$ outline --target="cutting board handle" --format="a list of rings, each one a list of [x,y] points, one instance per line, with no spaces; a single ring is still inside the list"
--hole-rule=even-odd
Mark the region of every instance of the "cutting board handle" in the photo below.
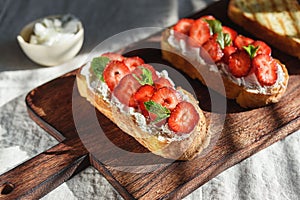
[[[89,162],[88,153],[83,146],[79,139],[74,139],[62,142],[46,151],[21,164],[13,169],[5,173],[0,176],[0,199],[38,199],[40,198],[67,180],[73,175],[84,169],[90,165]]]

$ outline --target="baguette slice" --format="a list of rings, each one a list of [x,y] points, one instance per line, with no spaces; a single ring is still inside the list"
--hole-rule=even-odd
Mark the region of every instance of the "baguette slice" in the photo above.
[[[299,4],[297,0],[261,0],[263,1],[255,0],[231,0],[228,7],[228,15],[232,21],[241,26],[246,30],[257,37],[267,42],[282,51],[292,56],[300,58],[300,8]]]
[[[178,87],[178,89],[185,93],[191,99],[191,103],[195,106],[196,110],[199,115],[199,119],[198,123],[190,134],[187,138],[179,141],[168,141],[158,137],[157,135],[152,135],[142,130],[137,124],[132,116],[120,111],[117,107],[113,106],[109,103],[103,99],[100,93],[95,93],[88,85],[86,78],[87,77],[81,73],[84,66],[77,71],[76,80],[79,92],[81,96],[85,98],[102,113],[119,127],[123,131],[131,136],[141,144],[155,154],[163,157],[168,159],[181,160],[190,160],[194,158],[203,151],[202,150],[208,146],[210,140],[210,136],[207,128],[206,119],[201,109],[199,108],[197,100],[188,92]]]
[[[279,60],[275,60],[282,69],[283,73],[283,82],[276,87],[273,87],[270,93],[268,94],[259,93],[258,91],[254,90],[248,90],[244,87],[239,85],[231,80],[227,75],[218,71],[212,70],[207,66],[201,64],[195,60],[191,60],[190,55],[184,55],[184,53],[170,45],[168,41],[170,34],[171,29],[166,29],[162,34],[161,46],[162,50],[162,57],[166,60],[170,62],[175,67],[184,72],[192,78],[195,79],[199,79],[203,84],[216,91],[220,93],[230,99],[235,99],[238,104],[242,107],[247,108],[254,108],[264,106],[268,104],[278,102],[286,90],[289,76],[286,67]],[[220,75],[223,82],[224,87],[220,85]]]

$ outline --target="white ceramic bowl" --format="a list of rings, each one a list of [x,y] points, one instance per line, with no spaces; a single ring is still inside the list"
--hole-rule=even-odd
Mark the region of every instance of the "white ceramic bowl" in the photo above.
[[[75,36],[62,42],[58,44],[53,44],[52,46],[48,46],[39,44],[33,44],[29,43],[30,35],[32,34],[34,25],[40,19],[30,23],[23,28],[20,33],[17,37],[18,42],[24,53],[33,61],[41,65],[48,66],[52,66],[61,64],[71,59],[78,53],[82,46],[84,38],[84,30],[80,21],[78,31]],[[54,18],[59,16],[57,15],[53,16],[49,16],[44,18]]]

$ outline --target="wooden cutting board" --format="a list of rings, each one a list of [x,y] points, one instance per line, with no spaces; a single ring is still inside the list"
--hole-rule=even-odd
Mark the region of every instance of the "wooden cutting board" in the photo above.
[[[300,128],[300,61],[287,55],[273,48],[273,55],[285,63],[290,73],[290,81],[285,95],[279,103],[258,109],[244,109],[240,107],[232,100],[227,100],[227,109],[225,114],[211,111],[211,104],[209,92],[199,81],[187,78],[195,91],[201,107],[209,119],[217,120],[225,117],[225,127],[216,127],[216,132],[220,134],[213,146],[203,155],[191,161],[173,161],[161,158],[152,154],[132,138],[123,132],[79,95],[75,83],[75,71],[69,73],[37,88],[30,92],[26,98],[29,113],[33,120],[58,140],[59,144],[20,165],[8,172],[0,176],[0,199],[6,199],[25,198],[36,199],[41,197],[80,171],[91,165],[95,167],[114,187],[125,199],[179,199],[187,195],[226,169],[292,133]],[[158,49],[160,34],[156,34],[145,40],[134,44],[127,48],[128,55],[139,55],[147,62],[169,64],[161,59],[161,53]],[[207,14],[214,14],[223,24],[234,28],[243,34],[249,35],[231,22],[226,15],[228,1],[221,1],[210,6],[206,9],[193,15],[194,18]],[[145,43],[152,48],[140,49]],[[101,126],[103,131],[99,131],[99,123]],[[130,48],[139,50],[129,51]]]

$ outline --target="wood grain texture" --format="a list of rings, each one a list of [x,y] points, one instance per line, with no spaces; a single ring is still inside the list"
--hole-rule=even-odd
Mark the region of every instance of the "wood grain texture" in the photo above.
[[[88,154],[79,140],[73,139],[75,140],[67,140],[38,155],[19,166],[7,172],[0,176],[0,185],[6,186],[9,183],[12,187],[12,191],[5,192],[1,191],[0,199],[38,199],[46,194],[67,180],[79,171],[89,166]]]
[[[3,183],[10,182],[17,187],[9,194],[0,196],[0,198],[27,196],[31,198],[38,198],[51,190],[67,178],[90,164],[100,171],[125,199],[180,199],[223,171],[255,153],[292,133],[300,128],[300,62],[295,58],[288,56],[276,49],[273,49],[273,55],[287,65],[290,75],[290,80],[286,93],[279,103],[256,109],[247,109],[239,107],[233,100],[227,100],[227,107],[224,127],[217,128],[220,134],[216,144],[203,156],[198,157],[194,160],[185,162],[168,160],[152,154],[131,137],[124,133],[114,124],[92,106],[83,98],[78,93],[75,82],[75,71],[58,78],[30,92],[26,99],[31,116],[37,123],[62,143],[16,168],[0,177],[0,188]],[[140,56],[147,62],[169,64],[161,58],[161,53],[159,49],[160,33],[145,40],[134,44],[121,50],[128,56]],[[221,111],[212,112],[210,95],[207,88],[198,81],[186,77],[195,91],[201,107],[207,117],[216,120],[224,116]],[[221,1],[192,16],[196,18],[207,14],[213,14],[226,25],[236,29],[240,33],[252,37],[230,21],[226,14],[228,1]],[[49,160],[59,164],[52,168],[48,162],[39,162],[44,160]],[[89,155],[89,162],[85,161],[86,155]],[[22,180],[27,174],[31,178]],[[53,187],[48,187],[47,183],[52,184],[54,181]],[[218,98],[218,93],[213,95]],[[28,188],[33,188],[29,192]]]

